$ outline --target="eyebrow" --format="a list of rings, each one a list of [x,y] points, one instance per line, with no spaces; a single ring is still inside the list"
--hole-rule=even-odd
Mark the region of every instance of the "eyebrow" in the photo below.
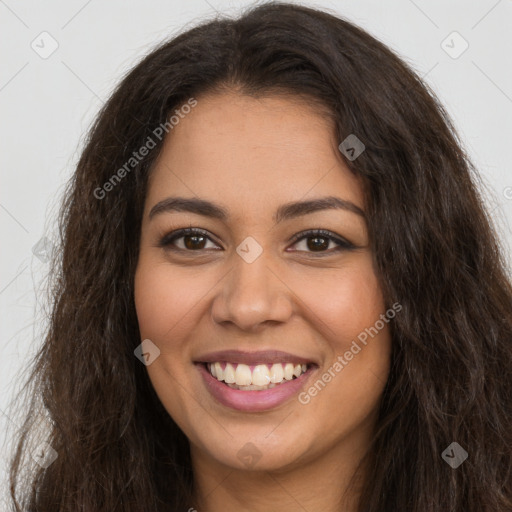
[[[281,205],[277,210],[273,217],[274,222],[278,223],[284,220],[288,220],[316,212],[329,209],[340,209],[351,212],[360,216],[366,220],[365,212],[355,204],[347,200],[333,196],[329,196],[311,200],[292,202]],[[229,215],[228,210],[222,206],[206,200],[197,198],[173,197],[169,197],[155,204],[148,215],[150,220],[157,215],[168,212],[188,212],[224,221],[228,221]]]

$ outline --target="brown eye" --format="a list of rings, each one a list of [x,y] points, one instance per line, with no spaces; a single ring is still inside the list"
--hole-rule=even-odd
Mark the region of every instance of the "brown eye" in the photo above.
[[[185,247],[192,250],[195,249],[203,249],[207,238],[203,235],[184,235],[184,236],[180,238],[183,238]]]
[[[186,228],[171,233],[163,237],[159,244],[160,247],[191,252],[204,250],[213,248],[211,247],[207,247],[208,240],[213,243],[206,233],[201,230],[190,228]]]
[[[356,248],[353,244],[325,230],[311,230],[297,234],[292,245],[304,244],[297,252],[316,253],[321,256],[331,254],[343,250],[348,250]],[[168,234],[160,241],[159,246],[171,250],[187,252],[196,252],[214,249],[219,251],[219,246],[208,236],[207,232],[196,228],[184,228]],[[208,247],[208,243],[214,244]]]
[[[296,235],[293,245],[298,245],[299,243],[303,243],[303,245],[299,252],[324,253],[330,254],[344,249],[346,250],[355,249],[354,245],[340,237],[336,236],[328,231],[322,230],[310,230]]]
[[[330,240],[326,237],[321,237],[316,236],[314,237],[306,237],[308,250],[309,249],[313,251],[325,249],[328,249],[329,244],[331,240]]]

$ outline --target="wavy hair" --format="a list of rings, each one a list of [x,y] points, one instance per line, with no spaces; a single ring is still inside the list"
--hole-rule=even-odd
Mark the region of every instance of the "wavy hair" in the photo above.
[[[194,481],[187,438],[162,406],[134,349],[141,343],[134,304],[133,285],[139,247],[142,214],[149,175],[162,146],[162,141],[101,199],[97,192],[133,155],[178,106],[207,93],[231,90],[255,97],[276,94],[300,96],[323,106],[334,122],[339,142],[354,133],[367,148],[355,161],[345,160],[351,171],[362,178],[376,271],[387,303],[399,301],[403,308],[392,326],[391,371],[383,394],[375,436],[365,459],[372,462],[359,506],[359,512],[500,512],[512,510],[512,288],[498,239],[476,185],[479,178],[445,109],[413,69],[385,45],[345,19],[319,10],[286,3],[269,3],[247,9],[240,17],[208,20],[158,46],[125,75],[93,123],[76,168],[66,188],[58,218],[60,248],[51,265],[52,301],[48,327],[23,391],[30,405],[10,460],[10,492],[14,509],[35,512],[147,512],[187,510],[192,503]],[[57,452],[58,457],[45,469],[26,456],[37,435]],[[468,459],[454,470],[440,454],[455,440],[469,453]],[[41,417],[48,419],[48,428],[40,435]]]

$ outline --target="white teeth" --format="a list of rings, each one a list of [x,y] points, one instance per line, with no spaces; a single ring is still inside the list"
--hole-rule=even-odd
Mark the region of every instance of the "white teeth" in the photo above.
[[[207,365],[211,375],[220,381],[224,381],[228,385],[234,389],[255,390],[269,389],[285,381],[290,381],[306,372],[308,368],[307,364],[277,363],[273,364],[269,370],[269,365],[265,364],[255,365],[251,371],[251,366],[244,364],[214,362]]]
[[[235,372],[236,384],[240,386],[245,385],[251,385],[252,381],[251,369],[248,365],[242,364],[238,364]]]
[[[229,363],[227,363],[225,368],[224,371],[224,382],[229,383],[235,383],[236,381],[235,374],[235,370],[233,366]]]
[[[287,380],[291,380],[293,379],[294,365],[290,363],[287,363],[284,367],[284,378]]]
[[[273,383],[279,383],[283,380],[284,376],[284,372],[282,364],[273,364],[270,370],[270,382]]]
[[[214,365],[214,369],[216,378],[219,380],[223,380],[224,376],[221,364],[219,363],[221,362],[216,362]]]
[[[269,384],[271,380],[270,379],[270,372],[267,365],[256,365],[252,372],[252,384],[259,386],[265,386]]]

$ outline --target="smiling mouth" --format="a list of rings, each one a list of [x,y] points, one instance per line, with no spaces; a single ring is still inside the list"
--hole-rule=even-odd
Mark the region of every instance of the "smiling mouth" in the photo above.
[[[271,389],[282,384],[298,378],[315,365],[311,364],[303,364],[283,363],[248,365],[241,363],[219,362],[213,363],[202,363],[212,376],[229,387],[233,389],[245,391],[254,391]]]

